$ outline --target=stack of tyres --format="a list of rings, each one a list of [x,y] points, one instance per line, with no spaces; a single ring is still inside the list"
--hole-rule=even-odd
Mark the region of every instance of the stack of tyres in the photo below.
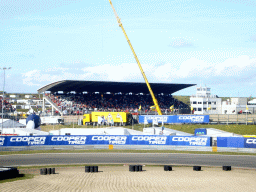
[[[138,165],[139,167],[139,172],[142,172],[142,165]]]
[[[90,166],[90,171],[91,173],[94,172],[94,166]]]
[[[90,166],[85,166],[85,172],[90,172]]]
[[[231,171],[231,166],[223,166],[223,170],[226,171]]]
[[[94,166],[94,172],[98,172],[98,166]]]
[[[47,175],[47,168],[41,168],[40,171],[40,175]]]
[[[98,166],[85,166],[85,172],[89,172],[87,173],[92,172],[90,173],[94,172],[98,172]]]
[[[135,165],[129,165],[129,171],[131,172],[135,172]]]
[[[47,172],[48,174],[52,174],[52,168],[47,168]]]
[[[139,165],[135,165],[135,171],[138,172],[139,172]]]
[[[52,168],[52,174],[55,174],[55,168]]]
[[[201,166],[193,166],[193,170],[196,171],[201,171]]]
[[[55,168],[41,168],[40,171],[40,175],[54,174],[55,174]]]
[[[168,165],[164,165],[164,171],[172,171],[172,166]]]
[[[129,165],[129,171],[132,172],[142,172],[142,165]]]

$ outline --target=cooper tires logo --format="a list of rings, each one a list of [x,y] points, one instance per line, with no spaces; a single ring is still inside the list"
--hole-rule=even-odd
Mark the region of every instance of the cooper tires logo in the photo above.
[[[86,138],[88,137],[84,136],[53,136],[51,139],[51,141],[56,142],[68,142],[68,144],[77,144],[79,145],[87,143],[86,142]]]
[[[248,144],[256,144],[256,139],[247,139],[246,142]]]
[[[198,145],[206,146],[207,144],[207,139],[209,138],[205,138],[191,137],[174,137],[173,136],[172,141],[177,142],[189,142],[189,145],[193,145],[200,146]]]
[[[0,138],[0,145],[3,145],[4,143],[5,138]]]
[[[92,139],[92,141],[109,141],[109,144],[119,144],[123,145],[121,144],[126,144],[127,137],[125,136],[93,136]]]
[[[204,116],[179,116],[179,120],[184,120],[182,121],[190,120],[192,122],[204,122]]]
[[[132,139],[132,141],[148,141],[150,145],[151,144],[166,144],[167,137],[163,137],[149,136],[133,136]]]
[[[25,142],[29,145],[44,145],[45,143],[46,137],[11,137],[10,140],[10,142],[19,143]]]

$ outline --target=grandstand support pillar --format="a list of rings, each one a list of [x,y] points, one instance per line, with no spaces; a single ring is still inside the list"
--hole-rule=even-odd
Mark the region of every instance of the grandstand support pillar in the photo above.
[[[45,99],[44,94],[46,93],[43,93],[43,106],[42,113],[45,117]]]
[[[52,108],[52,117],[54,114],[53,105]]]

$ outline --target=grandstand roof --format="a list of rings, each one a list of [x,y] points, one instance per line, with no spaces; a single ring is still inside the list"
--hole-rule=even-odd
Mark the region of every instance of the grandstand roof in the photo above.
[[[51,91],[52,93],[60,91],[67,92],[75,91],[76,92],[108,92],[119,93],[117,92],[128,93],[130,92],[135,93],[149,93],[149,91],[145,83],[131,82],[121,82],[99,81],[83,81],[67,80],[63,80],[61,81],[57,81],[42,87],[42,88],[38,89],[38,93],[41,93],[47,91]],[[150,83],[152,89],[155,94],[163,93],[167,94],[171,94],[185,88],[196,85],[194,84],[178,84],[156,83]]]

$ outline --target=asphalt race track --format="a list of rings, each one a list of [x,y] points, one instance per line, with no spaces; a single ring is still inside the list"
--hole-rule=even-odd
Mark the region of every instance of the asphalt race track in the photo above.
[[[218,166],[229,165],[234,167],[251,168],[256,168],[256,156],[246,155],[241,156],[235,155],[221,155],[189,154],[178,154],[144,153],[68,153],[55,153],[50,154],[44,153],[46,154],[37,154],[15,155],[0,155],[0,166],[14,166],[37,165],[64,164],[137,164],[135,163],[144,164],[154,164],[185,165]]]

